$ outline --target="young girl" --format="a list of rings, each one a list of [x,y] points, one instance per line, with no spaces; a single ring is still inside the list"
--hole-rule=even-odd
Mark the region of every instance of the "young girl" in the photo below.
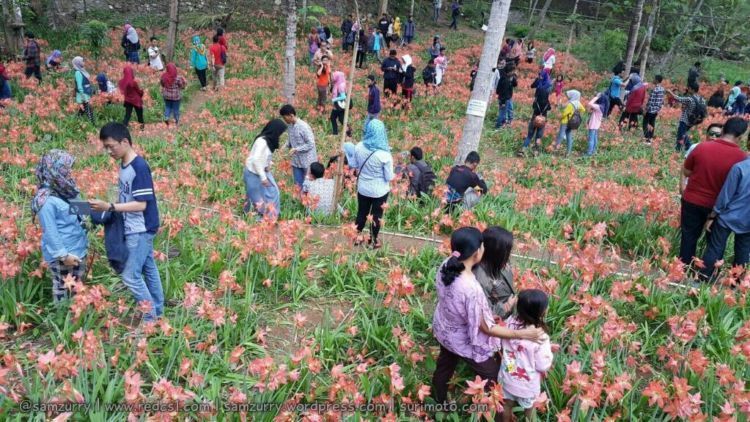
[[[438,86],[442,85],[443,77],[447,69],[448,60],[445,54],[445,48],[441,46],[438,57],[433,60],[436,66],[436,74],[435,78],[436,84]]]
[[[524,410],[525,416],[528,420],[534,420],[534,404],[540,393],[542,375],[548,371],[551,366],[553,359],[549,337],[544,342],[538,344],[528,340],[514,339],[502,339],[502,346],[503,353],[499,379],[503,386],[503,394],[505,401],[503,416],[503,421],[508,422],[513,419],[512,410],[518,403]],[[530,289],[519,292],[516,307],[516,314],[505,321],[507,327],[514,330],[535,327],[544,329],[546,333],[548,329],[544,320],[548,305],[548,297],[542,290]]]
[[[555,145],[555,149],[559,148],[559,146],[563,138],[566,138],[567,142],[567,153],[569,156],[572,151],[573,141],[573,131],[577,129],[582,121],[582,115],[585,111],[585,109],[580,102],[580,92],[576,90],[570,90],[565,93],[569,101],[563,110],[561,118],[561,124],[559,133]]]
[[[596,151],[598,143],[598,133],[604,113],[605,114],[608,107],[608,97],[603,93],[598,93],[588,104],[588,109],[591,113],[588,125],[588,145],[587,156],[592,156]]]
[[[533,42],[530,42],[527,47],[526,58],[526,62],[530,64],[534,62],[536,53],[536,50]]]
[[[564,86],[564,78],[562,74],[561,74],[556,77],[556,78],[554,86],[554,90],[556,97],[556,102],[559,106],[560,100],[563,92]]]

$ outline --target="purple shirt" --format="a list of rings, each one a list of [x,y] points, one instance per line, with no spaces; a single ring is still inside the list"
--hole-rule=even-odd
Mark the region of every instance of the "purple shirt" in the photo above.
[[[483,362],[493,357],[494,353],[500,349],[501,342],[499,338],[489,336],[480,331],[481,320],[484,319],[487,328],[495,325],[491,309],[481,286],[473,274],[466,276],[462,275],[455,279],[451,285],[447,286],[443,283],[440,269],[436,278],[436,285],[438,301],[433,318],[433,334],[441,345],[457,355],[479,362]]]

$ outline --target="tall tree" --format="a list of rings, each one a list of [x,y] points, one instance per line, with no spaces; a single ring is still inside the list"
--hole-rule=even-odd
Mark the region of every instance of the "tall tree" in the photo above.
[[[655,27],[659,12],[660,4],[660,0],[654,0],[653,6],[647,22],[647,32],[643,43],[642,50],[638,57],[641,63],[640,69],[641,71],[641,76],[645,81],[651,43],[654,35]]]
[[[379,7],[380,15],[387,13],[388,5],[388,0],[380,0],[380,9]]]
[[[288,104],[293,104],[296,90],[295,72],[296,62],[296,41],[297,15],[296,0],[285,0],[286,11],[286,42],[284,58],[284,73],[283,94]]]
[[[175,44],[177,36],[178,27],[179,21],[179,0],[170,0],[169,22],[167,40],[166,53],[166,57],[168,62],[173,62],[174,58],[175,48]]]
[[[625,71],[626,75],[629,74],[633,63],[633,58],[635,53],[642,16],[645,0],[637,0],[636,6],[634,11],[633,16],[629,30],[628,41],[628,47],[626,55],[626,60]]]
[[[693,12],[688,21],[682,28],[682,29],[675,39],[673,40],[669,50],[664,56],[659,67],[660,73],[671,66],[677,46],[682,44],[683,41],[688,32],[693,28],[695,21],[699,15],[704,2],[704,0],[698,0]]]
[[[531,28],[527,37],[529,41],[532,41],[535,34],[537,30],[542,29],[545,23],[547,12],[551,4],[552,0],[546,0],[539,14],[539,19],[536,25],[531,26]]]
[[[467,154],[478,149],[491,90],[492,70],[497,64],[497,59],[499,55],[508,17],[511,0],[493,0],[487,30],[485,34],[484,44],[475,81],[474,88],[471,94],[466,113],[466,121],[464,125],[462,135],[455,160],[457,164],[463,163]]]
[[[577,16],[576,16],[579,0],[575,0],[573,11],[570,17],[571,21],[569,35],[566,45],[565,55],[562,61],[565,62],[569,56],[573,38],[575,31],[577,20]],[[562,68],[562,62],[561,65]]]

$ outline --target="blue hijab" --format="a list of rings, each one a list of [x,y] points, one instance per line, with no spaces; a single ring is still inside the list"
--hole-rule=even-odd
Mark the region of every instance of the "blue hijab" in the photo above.
[[[602,92],[598,99],[597,98],[596,104],[598,104],[604,116],[605,114],[605,117],[609,109],[610,104],[609,103],[609,96],[605,93],[607,92]]]
[[[362,141],[367,149],[374,151],[380,150],[388,152],[390,151],[385,127],[382,121],[378,119],[373,119],[368,124],[365,130],[364,137]]]
[[[104,74],[103,72],[98,74],[96,78],[100,92],[103,93],[107,93],[108,91],[108,83],[107,85],[108,80],[105,73]]]

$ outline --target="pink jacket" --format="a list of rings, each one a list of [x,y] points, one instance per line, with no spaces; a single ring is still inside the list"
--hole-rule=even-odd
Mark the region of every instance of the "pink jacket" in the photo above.
[[[549,339],[540,345],[529,340],[507,339],[502,339],[503,353],[500,380],[505,390],[509,393],[520,398],[535,399],[540,395],[541,375],[550,369],[553,360],[553,356]],[[518,320],[515,316],[511,316],[506,322],[507,327],[511,329],[519,329],[524,328],[524,324]]]

